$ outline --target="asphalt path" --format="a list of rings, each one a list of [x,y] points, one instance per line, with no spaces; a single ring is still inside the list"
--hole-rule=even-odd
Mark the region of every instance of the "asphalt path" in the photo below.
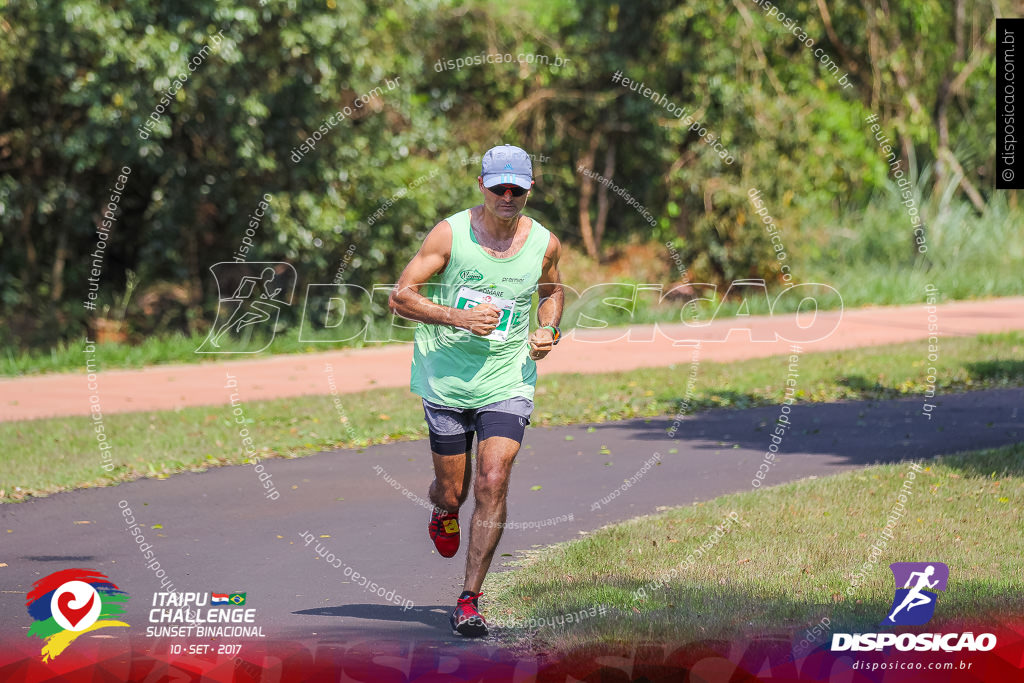
[[[56,570],[78,566],[101,570],[130,595],[125,620],[133,627],[108,637],[154,644],[144,636],[154,593],[162,589],[130,536],[121,506],[129,507],[176,591],[245,592],[266,638],[315,643],[374,639],[426,641],[458,651],[470,646],[450,634],[446,619],[461,588],[466,538],[456,558],[446,560],[435,553],[426,533],[428,509],[410,496],[424,496],[432,474],[427,442],[417,441],[322,453],[300,459],[263,461],[281,497],[269,500],[252,466],[235,466],[64,493],[23,503],[0,505],[0,635],[0,643],[28,642],[25,595],[35,580]],[[530,429],[513,472],[509,496],[509,521],[527,527],[506,529],[492,572],[520,551],[569,539],[608,523],[749,489],[766,450],[779,406],[745,410],[716,410],[686,417],[674,439],[665,435],[672,418]],[[779,458],[764,482],[765,486],[867,466],[1024,441],[1023,388],[936,397],[932,420],[921,416],[922,399],[795,406]],[[371,593],[315,553],[317,542],[358,573],[415,604],[407,610]],[[597,510],[594,506],[655,458],[656,463],[634,485]],[[547,525],[529,525],[568,516],[573,519]],[[467,504],[462,519],[466,527],[472,504]]]

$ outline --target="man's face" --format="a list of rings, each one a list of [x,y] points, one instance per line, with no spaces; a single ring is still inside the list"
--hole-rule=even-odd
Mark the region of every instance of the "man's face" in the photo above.
[[[523,189],[513,184],[503,184],[496,187],[487,188],[483,185],[482,177],[478,177],[478,183],[484,199],[484,204],[487,211],[500,219],[508,220],[513,218],[523,210],[529,195],[529,191],[524,192],[518,197],[513,196],[512,192],[519,192]]]

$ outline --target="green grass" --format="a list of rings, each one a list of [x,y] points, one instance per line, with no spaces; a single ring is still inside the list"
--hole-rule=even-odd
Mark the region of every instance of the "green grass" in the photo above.
[[[164,477],[173,473],[246,462],[230,406],[190,407],[175,411],[104,415],[104,428],[112,446],[114,471],[104,473],[89,417],[53,418],[0,424],[0,443],[5,444],[0,461],[0,501],[10,502],[71,488],[107,485],[144,476]],[[309,396],[244,403],[243,410],[259,457],[298,457],[328,449],[358,447],[404,439],[427,437],[419,400],[405,389],[380,389],[338,396],[342,408],[337,410],[330,396]],[[541,377],[537,391],[533,425],[570,424],[675,414],[686,391],[690,368],[689,364],[598,375],[567,374]],[[832,352],[802,354],[797,401],[826,402],[848,399],[883,399],[923,394],[927,375],[926,346],[923,342]],[[943,339],[937,394],[1024,385],[1024,332]],[[719,407],[740,408],[779,403],[783,395],[787,360],[777,357],[730,363],[701,363],[690,409]]]
[[[123,343],[107,343],[96,346],[95,357],[99,366],[109,369],[140,368],[153,365],[173,363],[212,363],[281,354],[314,353],[330,351],[341,348],[354,348],[380,345],[366,342],[354,325],[343,325],[329,334],[323,331],[307,332],[303,336],[314,341],[300,341],[298,326],[282,326],[271,342],[266,338],[252,340],[226,338],[222,346],[224,351],[233,353],[195,353],[206,338],[206,334],[185,335],[181,333],[146,337],[137,344]],[[84,372],[83,350],[86,338],[82,336],[71,342],[62,342],[49,350],[17,350],[8,344],[0,361],[0,376],[20,376],[62,372]],[[375,334],[387,335],[389,330],[379,324],[367,337],[373,339]],[[243,355],[237,353],[264,346],[269,341],[269,347],[264,351]],[[358,337],[349,342],[339,343],[331,340],[354,335]],[[395,338],[412,340],[412,333],[398,333]]]
[[[894,529],[894,538],[851,595],[847,591],[854,573],[861,571],[909,470],[908,463],[879,466],[732,495],[602,528],[579,540],[524,554],[514,572],[490,573],[484,587],[489,599],[484,616],[510,623],[532,620],[545,624],[539,629],[515,629],[505,634],[511,646],[555,653],[602,644],[607,646],[643,642],[682,643],[705,639],[803,633],[826,617],[831,632],[875,631],[887,612],[893,596],[893,580],[887,564],[899,561],[939,561],[950,566],[949,584],[939,598],[936,616],[923,630],[935,630],[945,625],[986,623],[1024,610],[1024,535],[1020,534],[1024,501],[1024,443],[1001,448],[941,457],[932,462],[912,481],[906,515]],[[701,558],[684,562],[733,511],[739,518]],[[607,614],[564,625],[544,621],[603,604]],[[655,589],[648,586],[681,565],[676,576]]]

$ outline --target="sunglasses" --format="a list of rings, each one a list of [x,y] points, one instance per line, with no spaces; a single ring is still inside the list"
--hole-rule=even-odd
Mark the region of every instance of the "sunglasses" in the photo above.
[[[500,186],[488,187],[487,189],[494,194],[502,197],[507,191],[511,192],[512,196],[517,198],[522,196],[528,192],[528,190],[518,186],[512,185],[498,185]]]

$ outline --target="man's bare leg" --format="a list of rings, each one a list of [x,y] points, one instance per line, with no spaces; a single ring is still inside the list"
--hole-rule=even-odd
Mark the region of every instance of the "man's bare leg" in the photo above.
[[[442,455],[432,452],[435,476],[428,490],[428,497],[437,507],[451,513],[456,512],[465,501],[468,496],[472,469],[470,459],[466,453],[459,455]]]
[[[479,593],[485,576],[490,566],[494,552],[502,535],[506,514],[506,499],[511,469],[521,444],[516,440],[498,436],[494,436],[479,442],[477,450],[477,470],[474,482],[474,492],[476,503],[470,530],[464,591]]]

